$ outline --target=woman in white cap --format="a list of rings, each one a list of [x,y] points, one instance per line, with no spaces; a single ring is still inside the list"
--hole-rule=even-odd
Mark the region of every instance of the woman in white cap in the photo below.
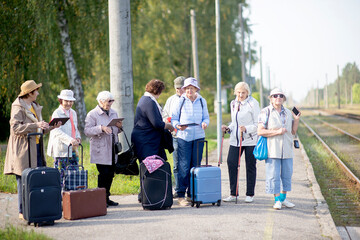
[[[179,204],[185,206],[189,205],[190,197],[190,168],[197,166],[197,159],[201,160],[202,157],[204,142],[199,143],[199,155],[197,156],[197,142],[205,139],[205,130],[210,122],[206,100],[197,92],[200,90],[196,78],[190,77],[185,79],[183,88],[185,92],[179,100],[177,106],[172,114],[171,123],[178,131],[177,135],[178,139],[178,188],[177,192]],[[188,199],[185,199],[185,193],[187,192]],[[190,124],[192,125],[185,125]]]
[[[22,198],[21,175],[23,170],[30,167],[29,165],[28,152],[28,145],[27,134],[36,132],[43,133],[48,133],[51,129],[59,127],[60,123],[50,127],[47,122],[43,121],[41,112],[43,108],[36,101],[39,91],[38,91],[42,84],[38,84],[33,80],[26,80],[21,86],[21,92],[11,106],[10,131],[10,135],[7,147],[6,160],[5,158],[4,173],[6,175],[15,175],[17,183],[18,199],[19,218],[23,220],[22,207]],[[35,138],[31,138],[29,143],[31,151],[31,167],[42,166],[47,166],[44,157],[43,159],[44,153],[40,151],[44,146],[40,146],[39,137]]]
[[[96,165],[98,172],[98,188],[106,188],[106,196],[107,206],[117,206],[119,203],[110,200],[110,191],[113,179],[115,175],[115,164],[117,160],[117,155],[113,151],[113,141],[118,142],[118,135],[122,126],[122,121],[116,122],[115,126],[108,126],[111,120],[118,118],[118,114],[111,107],[115,100],[112,94],[108,91],[103,91],[98,93],[97,99],[98,105],[87,114],[85,121],[85,127],[84,132],[86,136],[90,138],[90,162]]]
[[[269,98],[270,100],[270,105],[261,110],[259,117],[258,131],[258,135],[261,136],[267,137],[268,155],[268,159],[266,159],[266,193],[273,194],[275,199],[275,202],[272,208],[280,210],[282,206],[290,208],[294,207],[295,205],[286,199],[288,191],[291,191],[291,181],[293,170],[293,135],[295,135],[298,128],[299,120],[301,113],[296,115],[291,111],[283,106],[283,104],[286,100],[286,96],[281,89],[276,88],[271,91]]]
[[[230,184],[230,196],[222,200],[228,202],[235,201],[238,193],[238,187],[237,183],[238,179],[238,166],[239,158],[245,150],[246,174],[246,195],[245,202],[249,203],[253,202],[256,180],[256,160],[253,153],[254,148],[257,142],[257,136],[258,116],[260,112],[259,102],[250,95],[250,88],[248,84],[244,82],[239,82],[234,89],[234,93],[237,97],[230,102],[231,114],[231,122],[229,126],[223,125],[221,130],[224,132],[230,132],[230,145],[227,160]],[[241,148],[241,152],[239,156],[240,140],[242,140]]]
[[[60,105],[53,113],[51,118],[68,118],[70,119],[58,128],[53,131],[51,131],[48,144],[47,153],[50,156],[54,158],[54,166],[61,169],[61,177],[63,177],[64,171],[66,167],[67,160],[68,154],[68,147],[71,143],[70,154],[69,165],[78,165],[78,158],[75,153],[76,153],[75,149],[81,142],[81,137],[80,133],[78,129],[78,121],[76,112],[72,108],[75,100],[73,91],[65,89],[66,90],[62,90],[58,96],[58,100]]]

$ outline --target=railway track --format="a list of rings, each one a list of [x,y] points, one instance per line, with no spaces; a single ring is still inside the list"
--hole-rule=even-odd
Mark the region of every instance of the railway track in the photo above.
[[[306,117],[301,119],[302,124],[311,132],[331,156],[334,160],[328,159],[325,160],[326,164],[331,165],[330,161],[336,162],[333,167],[336,168],[341,169],[341,171],[335,170],[334,173],[322,166],[318,166],[318,169],[323,172],[318,181],[322,182],[325,189],[322,189],[323,194],[327,201],[333,218],[340,219],[340,220],[335,221],[338,226],[360,226],[360,182],[359,178],[360,174],[360,138],[347,129],[348,132],[337,126],[317,117]],[[346,178],[342,176],[346,174]],[[329,202],[328,199],[332,198]],[[311,145],[307,147],[312,147]]]

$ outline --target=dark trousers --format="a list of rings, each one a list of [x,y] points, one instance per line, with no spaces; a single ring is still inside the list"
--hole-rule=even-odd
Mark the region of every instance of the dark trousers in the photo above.
[[[114,165],[106,165],[96,164],[97,170],[99,171],[98,180],[98,187],[101,188],[105,188],[106,190],[106,195],[107,201],[109,200],[110,192],[110,190],[112,183],[114,177],[115,169]]]
[[[246,173],[246,181],[247,183],[246,196],[254,196],[254,192],[256,181],[256,160],[253,154],[254,146],[243,146],[241,150],[241,155],[245,150]],[[227,160],[229,176],[230,184],[230,193],[232,196],[236,196],[237,179],[239,155],[239,147],[230,146]]]

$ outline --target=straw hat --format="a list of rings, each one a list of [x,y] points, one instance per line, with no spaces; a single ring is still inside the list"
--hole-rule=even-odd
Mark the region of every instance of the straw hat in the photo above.
[[[42,85],[42,83],[36,84],[37,83],[33,80],[28,80],[24,82],[21,86],[21,91],[19,95],[17,96],[20,97],[25,96],[27,94],[41,87]]]
[[[66,90],[62,90],[60,94],[61,95],[56,96],[60,99],[68,101],[75,101],[76,99],[74,98],[74,94],[72,90],[64,89]]]

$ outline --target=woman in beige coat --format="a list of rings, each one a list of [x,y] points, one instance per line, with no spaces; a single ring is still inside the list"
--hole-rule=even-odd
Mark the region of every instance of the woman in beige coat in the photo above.
[[[39,132],[48,133],[53,127],[49,127],[49,124],[43,120],[41,114],[42,106],[35,102],[37,97],[39,94],[38,90],[43,84],[36,84],[34,80],[28,80],[21,85],[21,92],[13,103],[11,108],[10,129],[10,135],[8,143],[4,169],[4,175],[15,175],[17,182],[18,198],[19,218],[23,219],[22,210],[22,199],[21,176],[23,170],[30,167],[46,166],[46,161],[40,156],[44,156],[44,153],[40,153],[40,145],[38,137],[30,139],[31,157],[31,166],[29,166],[28,151],[28,145],[27,134],[30,133]],[[54,127],[58,127],[62,124],[60,123]]]

